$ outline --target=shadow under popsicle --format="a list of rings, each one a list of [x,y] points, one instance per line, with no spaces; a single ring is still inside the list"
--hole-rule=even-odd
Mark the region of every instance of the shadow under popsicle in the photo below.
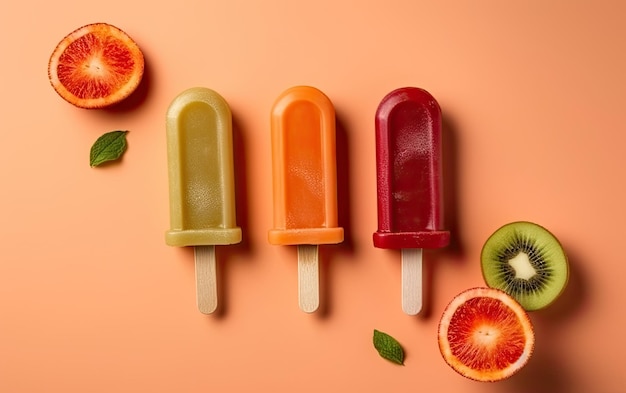
[[[247,156],[244,134],[245,134],[240,125],[237,114],[233,111],[232,118],[233,146],[235,186],[236,223],[242,230],[242,239],[240,243],[223,247],[216,247],[217,265],[217,292],[219,300],[217,309],[214,314],[219,317],[224,316],[228,311],[231,290],[234,286],[232,278],[230,274],[232,270],[234,256],[242,254],[247,255],[251,254],[252,246],[249,234],[249,207],[248,190],[247,167]]]
[[[460,231],[459,233],[460,223],[458,185],[460,171],[459,162],[458,129],[451,114],[447,113],[444,106],[442,110],[442,157],[443,187],[444,219],[444,225],[451,233],[449,245],[442,250],[442,254],[450,255],[451,254],[460,257],[464,256],[464,248]]]
[[[336,109],[336,149],[337,183],[338,226],[344,228],[344,241],[335,245],[326,245],[320,248],[319,254],[320,258],[320,306],[316,314],[319,317],[325,318],[331,315],[333,307],[332,285],[333,281],[333,271],[335,266],[339,263],[347,261],[347,258],[340,258],[342,254],[352,255],[354,252],[354,242],[352,238],[350,179],[350,164],[349,139],[347,131],[340,112]]]
[[[420,313],[421,317],[426,318],[430,317],[432,312],[432,299],[433,289],[432,284],[437,273],[438,268],[441,263],[462,263],[465,254],[462,239],[462,235],[459,231],[460,225],[459,221],[458,194],[459,167],[458,162],[458,131],[451,115],[447,113],[444,106],[442,110],[442,170],[443,218],[444,228],[450,231],[450,241],[447,246],[439,249],[424,249],[423,279],[423,307]]]
[[[344,229],[344,237],[343,241],[335,246],[339,252],[351,254],[354,252],[354,243],[352,231],[352,226],[351,195],[350,191],[351,183],[350,175],[351,171],[350,165],[351,161],[349,136],[343,118],[342,113],[336,109],[336,155],[337,177],[337,192],[338,214],[338,225]]]
[[[462,263],[464,254],[462,235],[459,231],[460,225],[459,221],[458,194],[459,167],[458,162],[458,131],[452,118],[443,106],[442,111],[442,166],[443,182],[442,187],[444,210],[443,216],[444,227],[450,231],[450,242],[446,247],[435,250],[430,250],[425,253],[425,272],[424,276],[425,298],[424,317],[429,317],[432,312],[432,284],[440,263]]]

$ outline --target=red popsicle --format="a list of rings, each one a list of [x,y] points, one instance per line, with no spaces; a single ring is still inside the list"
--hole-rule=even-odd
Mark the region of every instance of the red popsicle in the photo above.
[[[450,234],[443,227],[441,140],[441,110],[435,99],[425,90],[412,87],[396,89],[383,98],[377,110],[375,122],[376,134],[377,189],[378,203],[378,230],[373,236],[374,246],[378,248],[395,249],[402,249],[402,307],[407,314],[414,315],[420,312],[422,305],[422,248],[444,248],[449,242]]]

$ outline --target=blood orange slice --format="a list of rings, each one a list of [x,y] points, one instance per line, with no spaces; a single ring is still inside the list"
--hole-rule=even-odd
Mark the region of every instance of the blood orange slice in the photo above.
[[[143,76],[144,66],[144,57],[138,46],[125,32],[114,26],[104,23],[96,23],[84,26],[67,35],[56,47],[49,60],[48,71],[50,82],[59,95],[67,101],[76,106],[84,108],[102,108],[118,102],[129,96],[138,86]]]
[[[501,290],[489,288],[475,288],[463,292],[455,297],[444,311],[439,326],[438,338],[440,350],[444,359],[455,371],[468,378],[480,381],[495,381],[507,378],[519,371],[528,362],[534,347],[534,330],[526,312],[518,302]]]

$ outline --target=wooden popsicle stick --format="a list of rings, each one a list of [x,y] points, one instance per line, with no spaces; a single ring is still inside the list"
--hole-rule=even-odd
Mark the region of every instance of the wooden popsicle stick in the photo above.
[[[298,274],[299,306],[302,311],[309,313],[316,311],[319,306],[319,274],[318,245],[298,245]]]
[[[217,291],[216,268],[215,246],[210,245],[208,246],[198,246],[194,247],[195,270],[196,280],[196,289],[197,305],[200,312],[205,314],[209,314],[215,311],[217,307]]]
[[[422,249],[419,248],[401,249],[402,291],[402,308],[405,313],[409,315],[416,315],[421,311],[422,307]]]

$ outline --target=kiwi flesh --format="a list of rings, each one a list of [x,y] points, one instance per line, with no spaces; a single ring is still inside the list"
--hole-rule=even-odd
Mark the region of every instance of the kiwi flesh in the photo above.
[[[558,239],[545,228],[533,222],[519,221],[507,224],[501,227],[490,236],[484,245],[481,254],[481,263],[482,273],[486,283],[490,287],[500,289],[507,293],[515,299],[528,311],[539,310],[549,305],[560,296],[567,284],[569,276],[569,266],[567,257]]]

